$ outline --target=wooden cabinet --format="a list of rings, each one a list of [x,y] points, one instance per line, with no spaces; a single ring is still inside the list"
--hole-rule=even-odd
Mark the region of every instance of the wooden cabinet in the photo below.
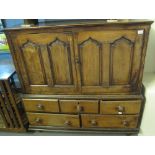
[[[5,31],[11,51],[16,69],[22,86],[22,93],[24,106],[30,123],[29,129],[48,129],[63,128],[83,131],[83,130],[115,132],[130,133],[138,133],[143,112],[145,99],[144,94],[144,88],[142,84],[142,79],[147,45],[150,27],[152,21],[142,20],[130,20],[126,21],[122,20],[110,23],[104,20],[91,21],[73,21],[70,23],[51,23],[51,25],[46,25],[22,28],[6,29]]]

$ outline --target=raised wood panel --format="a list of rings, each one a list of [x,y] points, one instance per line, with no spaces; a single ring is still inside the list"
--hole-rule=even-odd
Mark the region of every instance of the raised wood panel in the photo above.
[[[132,68],[133,52],[134,52],[133,49],[134,43],[130,40],[124,37],[122,37],[116,40],[111,44],[110,57],[110,85],[126,85],[130,84],[130,80]]]
[[[44,71],[42,59],[41,53],[39,45],[36,44],[30,41],[28,41],[24,43],[21,48],[21,52],[23,61],[25,66],[25,70],[26,70],[28,76],[29,82],[32,85],[41,85],[46,84],[45,74]]]
[[[101,69],[102,65],[101,63],[102,59],[101,54],[101,43],[96,40],[95,40],[90,37],[91,38],[89,38],[81,43],[78,47],[79,47],[80,61],[79,59],[80,63],[81,81],[82,85],[85,86],[99,86],[101,83],[102,78],[101,77]]]
[[[43,62],[45,72],[46,76],[47,83],[48,87],[53,87],[54,83],[52,74],[52,70],[51,66],[48,52],[47,47],[48,46],[41,46],[41,51]]]
[[[71,57],[70,52],[70,48],[68,44],[62,41],[57,38],[55,40],[48,45],[48,49],[49,57],[51,63],[51,67],[53,76],[54,85],[69,85],[73,84],[72,70]]]

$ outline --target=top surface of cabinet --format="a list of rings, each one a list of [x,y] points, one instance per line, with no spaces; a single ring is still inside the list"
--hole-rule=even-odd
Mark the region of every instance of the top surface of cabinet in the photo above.
[[[123,25],[130,25],[147,24],[151,24],[154,22],[150,20],[144,20],[128,19],[113,20],[99,19],[85,19],[77,20],[79,19],[74,20],[70,20],[66,19],[67,20],[55,20],[48,22],[43,22],[36,24],[38,25],[25,26],[25,27],[22,25],[17,25],[9,28],[5,28],[4,31],[21,30],[37,29],[53,27],[53,28],[58,27],[62,28],[65,27],[71,27],[88,26],[107,26],[114,25],[112,26]]]

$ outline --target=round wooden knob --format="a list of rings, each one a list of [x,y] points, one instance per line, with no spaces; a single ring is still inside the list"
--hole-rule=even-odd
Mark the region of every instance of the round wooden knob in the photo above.
[[[38,118],[36,118],[35,122],[37,123],[41,123],[42,121],[42,119]]]
[[[118,114],[123,114],[125,110],[126,109],[122,106],[117,106],[116,109],[118,112]]]
[[[71,126],[71,122],[67,120],[66,120],[64,124],[66,126]]]
[[[124,119],[123,124],[126,128],[127,127],[129,126],[129,122],[125,120]]]
[[[96,120],[91,120],[91,125],[93,126],[97,126],[97,124]]]
[[[37,107],[38,110],[43,110],[44,108],[45,107],[41,104],[38,104]]]
[[[84,110],[82,106],[78,105],[77,108],[77,112],[82,112]]]

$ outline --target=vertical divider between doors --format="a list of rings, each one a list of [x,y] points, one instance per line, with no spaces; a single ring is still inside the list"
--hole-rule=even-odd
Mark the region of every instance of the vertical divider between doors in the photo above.
[[[78,46],[78,33],[77,32],[73,32],[73,43],[74,51],[73,49],[74,57],[74,61],[76,74],[77,80],[76,78],[77,82],[77,86],[78,92],[80,95],[82,92],[81,87],[81,83],[80,70],[80,66],[79,65],[81,64],[77,63],[76,63],[75,59],[78,58],[79,60]]]

